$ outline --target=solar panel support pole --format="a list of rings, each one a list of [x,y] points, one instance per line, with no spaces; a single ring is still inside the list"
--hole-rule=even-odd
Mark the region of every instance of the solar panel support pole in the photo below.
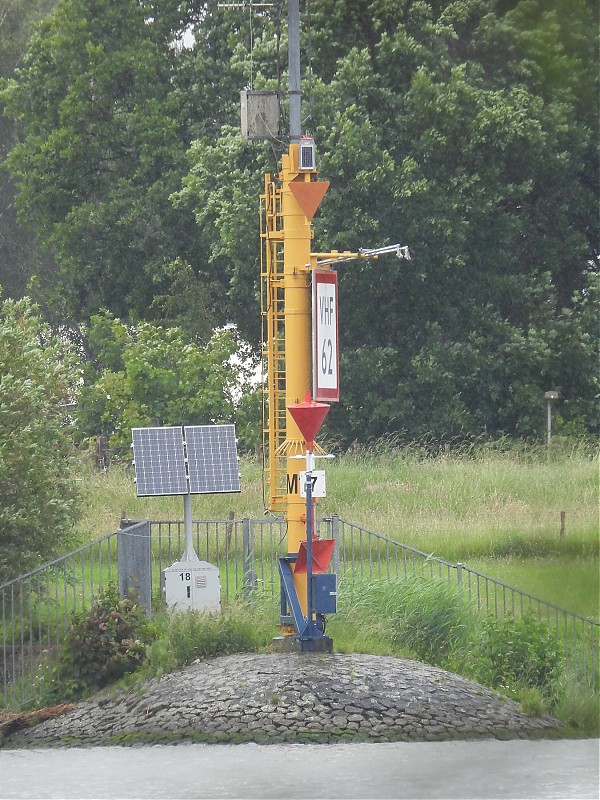
[[[195,562],[200,561],[193,547],[193,532],[192,509],[192,505],[191,494],[189,493],[183,496],[184,500],[184,520],[185,542],[185,549],[180,561]]]

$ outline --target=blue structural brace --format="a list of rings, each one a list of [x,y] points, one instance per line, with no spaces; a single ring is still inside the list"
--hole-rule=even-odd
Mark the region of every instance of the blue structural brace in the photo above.
[[[293,581],[293,577],[291,565],[296,559],[296,556],[290,557],[278,557],[278,566],[281,582],[281,616],[285,617],[287,608],[291,611],[295,629],[300,636],[304,634],[307,626],[307,620],[302,611]]]

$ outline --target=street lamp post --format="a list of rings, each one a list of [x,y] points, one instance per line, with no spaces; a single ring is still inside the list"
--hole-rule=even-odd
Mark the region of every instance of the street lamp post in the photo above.
[[[545,400],[547,405],[547,444],[548,452],[550,451],[552,435],[552,403],[558,400],[560,395],[555,391],[547,391],[544,395]]]

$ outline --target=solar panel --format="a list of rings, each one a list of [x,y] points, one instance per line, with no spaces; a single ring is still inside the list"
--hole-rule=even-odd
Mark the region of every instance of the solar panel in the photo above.
[[[161,427],[157,428],[132,428],[132,436],[137,492],[137,496],[177,495],[188,493],[188,487],[182,429],[181,427]]]
[[[208,425],[204,426],[188,426],[184,428],[187,451],[190,493],[224,493],[241,491],[238,458],[234,425]]]

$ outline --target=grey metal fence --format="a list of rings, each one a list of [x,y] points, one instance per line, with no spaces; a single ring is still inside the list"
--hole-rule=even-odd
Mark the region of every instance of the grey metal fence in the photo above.
[[[547,624],[555,633],[563,648],[566,670],[577,679],[596,689],[599,679],[600,623],[522,591],[460,563],[453,563],[415,549],[360,526],[337,517],[325,521],[329,528],[327,535],[337,538],[342,581],[357,578],[393,580],[419,574],[423,578],[443,580],[460,587],[465,597],[479,610],[499,618],[508,615],[521,617],[528,614]]]
[[[63,639],[75,612],[90,608],[97,596],[111,584],[126,587],[132,584],[123,563],[117,564],[117,554],[122,563],[136,537],[147,542],[148,525],[151,539],[150,588],[152,605],[160,603],[160,576],[163,569],[179,559],[185,547],[185,531],[183,521],[126,522],[121,529],[1,586],[0,595],[0,710],[21,708],[39,698],[46,666],[58,657]],[[532,614],[552,627],[563,646],[566,668],[578,679],[597,688],[600,624],[521,591],[459,563],[455,564],[422,552],[334,515],[318,521],[317,529],[320,537],[337,539],[331,568],[338,574],[342,600],[345,586],[359,578],[389,581],[417,575],[458,585],[477,608],[494,616]],[[227,602],[251,596],[266,602],[279,603],[278,555],[286,555],[286,527],[283,519],[272,517],[263,519],[193,521],[193,543],[199,557],[219,567],[222,599]]]
[[[65,556],[55,560],[0,586],[0,709],[19,708],[35,700],[39,695],[43,674],[47,664],[57,657],[74,612],[90,608],[96,596],[118,579],[117,558],[117,533],[112,533]]]

